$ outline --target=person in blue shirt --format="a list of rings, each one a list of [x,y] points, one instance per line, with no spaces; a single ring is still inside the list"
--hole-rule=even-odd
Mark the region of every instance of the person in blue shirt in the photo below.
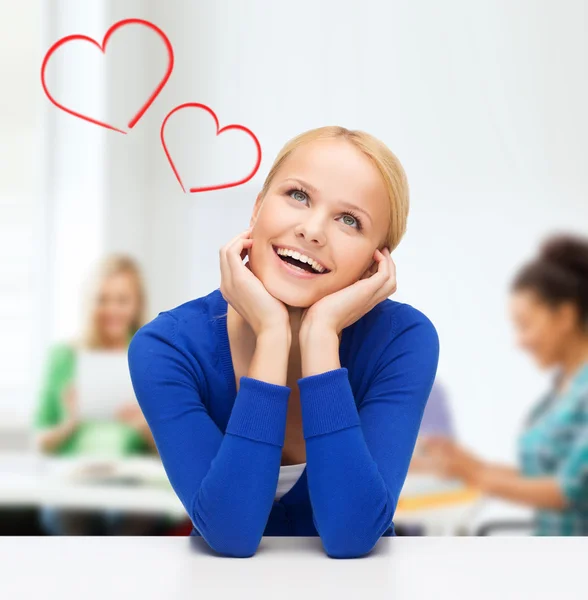
[[[419,436],[431,436],[436,435],[452,439],[456,438],[455,426],[453,412],[446,386],[436,378],[425,408],[419,432]]]
[[[421,446],[429,461],[429,470],[444,477],[461,479],[481,489],[484,493],[533,507],[535,511],[533,535],[588,535],[588,239],[574,235],[556,234],[544,242],[539,256],[521,269],[512,283],[511,311],[521,347],[531,354],[541,369],[554,369],[551,386],[529,413],[523,424],[518,441],[518,467],[491,464],[479,458],[453,441],[432,436]]]
[[[414,306],[388,299],[396,290],[396,270],[391,255],[405,233],[409,206],[408,186],[404,170],[395,155],[379,140],[366,133],[338,127],[325,127],[301,133],[281,149],[255,202],[249,228],[220,249],[221,288],[162,313],[136,333],[129,347],[129,365],[136,396],[151,430],[169,480],[193,523],[192,536],[201,536],[212,549],[225,556],[248,557],[255,555],[263,536],[319,536],[327,556],[339,558],[363,556],[371,551],[381,536],[395,535],[393,517],[413,452],[424,408],[435,378],[439,356],[439,338],[431,321]]]

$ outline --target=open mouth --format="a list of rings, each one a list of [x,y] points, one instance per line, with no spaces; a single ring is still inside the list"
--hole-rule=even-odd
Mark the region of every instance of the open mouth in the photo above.
[[[317,275],[325,274],[331,272],[328,269],[318,266],[318,268],[316,264],[310,264],[297,259],[293,256],[283,255],[278,253],[278,247],[272,246],[274,251],[279,259],[288,264],[300,270],[301,271]],[[317,269],[324,269],[321,271]]]

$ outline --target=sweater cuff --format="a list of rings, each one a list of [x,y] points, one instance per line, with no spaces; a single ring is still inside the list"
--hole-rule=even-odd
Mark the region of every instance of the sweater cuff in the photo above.
[[[252,378],[242,376],[240,380],[240,387],[226,429],[226,433],[282,447],[284,443],[288,402],[289,396],[291,391],[289,387],[273,384]]]
[[[360,425],[360,421],[352,390],[348,378],[348,371],[345,367],[298,379],[303,425],[303,433],[305,439],[315,436],[329,433],[355,426]]]

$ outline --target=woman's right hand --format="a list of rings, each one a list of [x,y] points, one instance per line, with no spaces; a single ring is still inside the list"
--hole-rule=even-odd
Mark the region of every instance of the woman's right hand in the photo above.
[[[249,324],[257,337],[268,330],[282,330],[289,331],[289,315],[285,304],[271,295],[260,281],[243,262],[248,250],[252,247],[254,241],[251,237],[251,227],[240,234],[220,249],[220,257],[221,279],[220,291],[225,299]]]
[[[78,396],[77,391],[74,385],[70,384],[64,391],[63,398],[63,402],[66,409],[66,419],[69,423],[74,424],[79,424],[79,411]]]

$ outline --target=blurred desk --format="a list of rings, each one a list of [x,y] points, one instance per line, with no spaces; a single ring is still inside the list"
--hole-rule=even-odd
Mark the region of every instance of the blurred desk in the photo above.
[[[369,555],[360,559],[337,560],[326,557],[319,537],[264,537],[255,555],[247,559],[221,557],[209,549],[201,538],[148,537],[14,537],[0,538],[0,562],[2,570],[0,597],[15,600],[34,598],[53,600],[82,597],[86,600],[102,600],[106,598],[138,598],[145,600],[211,598],[238,598],[242,600],[264,600],[332,597],[338,599],[400,600],[422,598],[461,600],[516,600],[527,598],[539,600],[563,597],[567,600],[586,599],[587,585],[584,573],[588,546],[588,538],[441,538],[403,537],[381,538]]]
[[[110,509],[131,511],[137,513],[160,513],[181,519],[187,517],[186,512],[169,483],[159,457],[136,457],[119,460],[90,458],[58,458],[30,453],[0,453],[0,506],[51,506],[65,508],[96,510]],[[459,483],[443,481],[429,476],[409,474],[404,486],[394,519],[395,524],[415,524],[423,526],[427,535],[455,535],[459,528],[468,523],[479,506],[481,498],[478,491],[462,487]],[[76,476],[83,470],[93,469],[93,478]]]
[[[463,486],[460,482],[443,480],[429,475],[413,474],[409,473],[402,491],[394,518],[394,524],[419,525],[425,528],[425,535],[432,536],[438,535],[451,536],[458,535],[461,529],[468,531],[476,515],[480,511],[485,497],[476,489]]]
[[[89,458],[55,458],[32,453],[0,453],[0,506],[47,506],[94,510],[110,509],[127,510],[136,513],[158,513],[180,518],[186,517],[186,512],[170,485],[160,460],[156,457],[134,457],[120,460]],[[81,477],[82,469],[93,468],[94,475]]]

